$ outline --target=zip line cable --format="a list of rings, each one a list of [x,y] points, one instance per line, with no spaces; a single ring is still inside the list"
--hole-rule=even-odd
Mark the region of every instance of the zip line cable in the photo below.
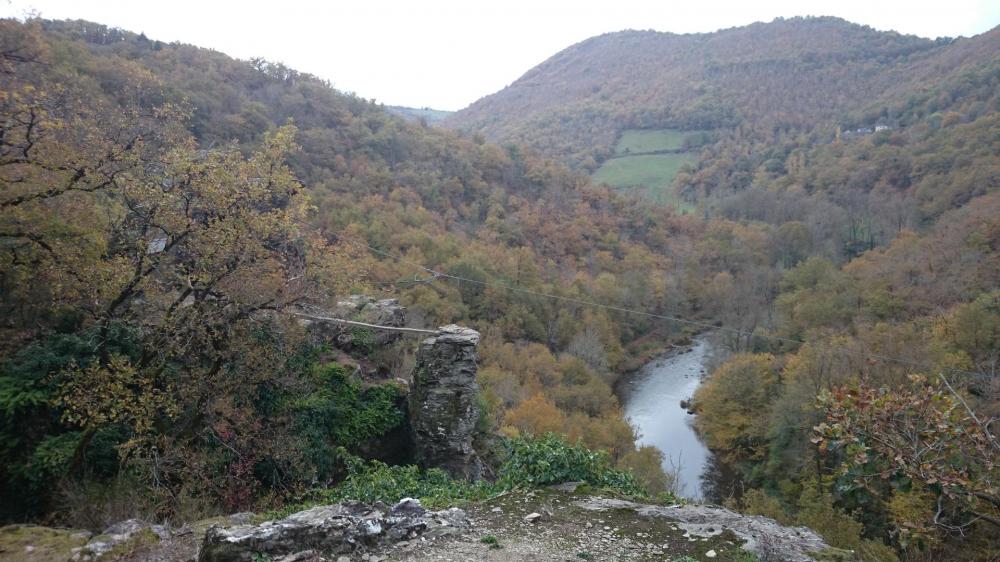
[[[311,314],[291,311],[287,313],[289,314],[303,318],[365,328],[410,333],[430,334],[435,335],[442,333],[437,330],[433,330],[403,327],[379,325],[337,318],[315,314]]]
[[[429,281],[439,278],[449,279],[462,283],[469,283],[487,287],[493,287],[515,292],[591,307],[667,321],[744,336],[755,337],[799,345],[814,345],[828,351],[848,353],[847,348],[829,346],[825,344],[808,342],[803,340],[768,334],[759,334],[754,332],[723,326],[708,322],[688,319],[675,316],[655,313],[580,299],[536,291],[503,283],[471,279],[438,271],[407,259],[401,256],[387,252],[367,244],[363,244],[369,251],[421,270],[434,276]],[[931,363],[874,353],[865,353],[868,358],[929,370],[938,369]],[[939,370],[970,376],[979,376],[979,373],[953,368],[940,368]]]

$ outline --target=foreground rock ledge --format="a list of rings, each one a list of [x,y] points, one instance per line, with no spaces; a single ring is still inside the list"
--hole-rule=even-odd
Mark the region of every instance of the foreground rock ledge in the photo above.
[[[206,533],[199,557],[199,562],[250,562],[262,556],[275,557],[309,550],[325,554],[340,554],[368,548],[372,548],[418,537],[436,537],[458,533],[469,526],[465,512],[457,508],[435,512],[425,510],[417,499],[406,498],[390,508],[383,504],[368,505],[356,501],[316,507],[296,513],[282,520],[254,525],[241,525],[230,527],[212,526]]]
[[[818,534],[806,527],[785,527],[772,519],[761,516],[744,515],[720,507],[701,505],[656,506],[615,499],[592,497],[575,502],[576,506],[592,511],[621,510],[630,510],[644,517],[660,517],[673,521],[676,526],[692,536],[709,537],[720,534],[728,529],[745,542],[743,549],[752,552],[762,559],[771,560],[776,555],[785,562],[810,562],[817,553],[832,550]]]

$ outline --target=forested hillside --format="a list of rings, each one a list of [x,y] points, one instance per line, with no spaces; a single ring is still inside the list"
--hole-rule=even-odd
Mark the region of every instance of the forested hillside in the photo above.
[[[797,18],[697,35],[628,31],[596,37],[570,47],[527,73],[522,79],[449,118],[448,125],[497,141],[522,143],[585,172],[603,162],[644,138],[681,138],[698,156],[680,168],[667,188],[703,215],[709,234],[726,219],[738,225],[727,248],[700,247],[701,259],[716,260],[724,269],[700,288],[687,287],[686,298],[701,297],[702,313],[723,323],[725,346],[732,354],[708,379],[695,398],[699,427],[718,458],[744,478],[740,486],[717,492],[747,510],[816,528],[833,544],[857,550],[863,559],[988,559],[998,531],[1000,377],[1000,218],[1000,29],[967,39],[933,41],[877,31],[832,18]]]
[[[4,22],[3,225],[3,374],[0,378],[0,428],[6,517],[55,513],[73,519],[99,496],[130,505],[122,496],[150,487],[152,500],[143,507],[167,513],[233,510],[283,501],[309,483],[338,477],[336,446],[357,447],[366,436],[318,435],[316,427],[345,422],[337,401],[324,387],[330,380],[296,322],[278,313],[297,303],[328,305],[350,292],[400,296],[417,325],[470,324],[484,332],[481,372],[485,427],[511,434],[555,431],[611,453],[612,462],[636,468],[653,490],[665,486],[656,450],[637,450],[610,386],[630,356],[624,348],[655,327],[667,338],[672,328],[510,290],[431,279],[419,266],[526,290],[652,310],[693,310],[676,287],[699,283],[719,268],[696,257],[706,225],[587,186],[586,178],[515,147],[504,149],[405,121],[370,103],[338,92],[314,77],[262,61],[239,62],[212,51],[154,40],[87,22]],[[405,358],[384,361],[385,378],[408,374]],[[668,271],[673,262],[689,262],[681,274]]]
[[[854,549],[862,560],[990,559],[1000,535],[1000,377],[1000,37],[997,30],[969,39],[938,42],[876,31],[831,18],[785,20],[700,35],[625,32],[593,38],[560,53],[505,90],[448,119],[470,135],[406,121],[376,104],[337,92],[317,78],[263,60],[245,61],[86,22],[0,21],[0,432],[2,517],[93,526],[140,511],[179,518],[282,506],[311,486],[336,485],[369,441],[401,423],[390,379],[407,374],[411,341],[369,354],[379,376],[357,384],[283,312],[303,302],[325,308],[350,292],[400,297],[416,327],[461,322],[481,331],[482,430],[507,435],[557,433],[607,451],[614,466],[631,469],[652,493],[667,486],[656,449],[639,448],[611,388],[622,371],[685,334],[668,316],[715,328],[722,358],[695,397],[698,425],[719,460],[740,475],[739,485],[719,492],[719,502],[815,529],[833,546]],[[630,128],[662,131],[628,136],[629,150],[656,136],[696,155],[677,172],[670,189],[694,212],[685,214],[593,184],[587,176]]]
[[[452,111],[437,110],[425,107],[420,108],[397,106],[388,106],[387,109],[392,113],[402,116],[408,120],[427,123],[435,123],[445,118],[450,115]]]
[[[578,168],[592,170],[611,154],[616,138],[626,129],[718,130],[719,136],[735,136],[763,143],[810,133],[822,123],[831,134],[836,126],[874,125],[879,118],[894,119],[892,115],[858,114],[855,119],[844,121],[845,114],[869,106],[872,102],[916,86],[926,87],[968,65],[992,61],[998,39],[996,33],[971,39],[933,41],[891,32],[878,32],[834,17],[783,19],[710,33],[682,35],[649,31],[623,31],[594,37],[565,49],[534,68],[505,89],[485,97],[443,121],[446,125],[485,136],[494,141],[523,143]]]

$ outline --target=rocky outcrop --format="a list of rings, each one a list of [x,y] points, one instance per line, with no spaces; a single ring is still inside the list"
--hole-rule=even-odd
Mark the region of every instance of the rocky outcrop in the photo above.
[[[389,345],[401,338],[401,333],[387,330],[378,330],[327,322],[304,319],[303,323],[307,325],[310,332],[316,340],[331,344],[347,353],[365,355],[376,349]],[[383,326],[404,327],[406,323],[406,309],[395,299],[385,299],[379,300],[363,295],[352,295],[338,302],[336,306],[321,315]]]
[[[111,558],[115,558],[115,552],[148,545],[170,537],[171,533],[168,527],[160,525],[154,525],[135,519],[119,522],[107,528],[99,535],[92,538],[82,547],[74,550],[71,560],[84,562]]]
[[[459,533],[469,526],[464,510],[454,508],[434,513],[424,509],[418,500],[407,498],[391,507],[378,503],[374,505],[351,502],[316,507],[296,513],[282,520],[254,525],[240,525],[232,527],[213,526],[207,531],[199,555],[199,562],[251,562],[264,556],[269,559],[291,555],[293,560],[312,560],[324,555],[335,555],[373,548],[419,537],[430,538]]]
[[[761,559],[778,559],[788,562],[808,562],[815,559],[814,554],[831,549],[817,533],[805,527],[786,527],[767,517],[740,514],[724,508],[705,505],[686,505],[664,506],[650,505],[615,499],[592,497],[575,502],[576,506],[593,511],[630,510],[643,517],[657,517],[672,521],[679,528],[685,532],[685,536],[704,538],[712,537],[730,531],[744,541],[743,549],[754,553]]]
[[[476,349],[481,335],[476,331],[453,325],[441,327],[438,335],[425,339],[420,345],[412,378],[410,398],[410,419],[418,462],[425,467],[440,467],[454,477],[475,480],[482,478],[483,465],[472,444],[479,413],[477,402],[478,386],[476,381],[477,365]]]
[[[427,511],[415,500],[405,499],[391,508],[383,504],[367,505],[353,502],[313,508],[277,521],[249,525],[253,514],[239,514],[199,521],[166,530],[135,521],[127,521],[108,528],[103,536],[91,537],[90,533],[30,526],[0,527],[0,560],[60,562],[88,557],[95,562],[124,559],[133,562],[213,561],[328,562],[423,562],[429,560],[531,560],[539,562],[567,562],[576,553],[589,553],[588,559],[629,561],[668,560],[746,560],[750,550],[758,561],[857,561],[856,553],[827,547],[817,534],[803,527],[785,527],[768,518],[740,514],[711,505],[650,505],[588,495],[578,482],[544,488],[518,489],[465,505],[463,510]],[[81,547],[91,541],[86,553]]]

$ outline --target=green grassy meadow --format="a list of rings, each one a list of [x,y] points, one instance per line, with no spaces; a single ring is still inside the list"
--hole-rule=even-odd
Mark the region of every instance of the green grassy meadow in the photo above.
[[[632,129],[623,132],[615,148],[616,155],[604,162],[600,168],[591,176],[596,183],[605,183],[612,187],[631,190],[661,204],[672,205],[681,210],[692,210],[691,206],[678,199],[671,189],[671,182],[681,167],[695,157],[694,152],[663,152],[681,150],[687,137],[700,132],[671,129]]]
[[[611,186],[620,188],[644,186],[651,187],[667,187],[682,165],[693,159],[692,155],[682,154],[644,155],[619,157],[607,160],[593,175],[593,179],[599,183],[606,183]]]
[[[598,183],[606,183],[615,188],[640,190],[647,197],[659,203],[674,205],[681,209],[690,209],[678,199],[670,188],[671,181],[683,164],[693,159],[693,155],[684,153],[630,156],[614,158],[607,161],[591,176]]]
[[[672,129],[634,129],[624,131],[616,146],[616,154],[620,155],[682,149],[684,140],[691,132]]]

